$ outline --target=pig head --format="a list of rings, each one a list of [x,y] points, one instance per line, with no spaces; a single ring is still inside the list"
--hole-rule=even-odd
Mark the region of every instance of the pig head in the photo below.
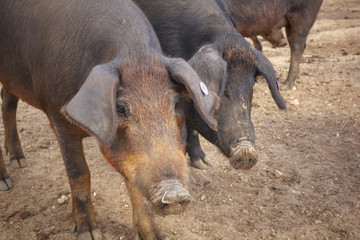
[[[63,113],[73,122],[97,138],[101,151],[111,165],[124,176],[133,207],[133,216],[134,226],[140,236],[144,239],[151,239],[160,236],[160,231],[153,221],[152,211],[162,215],[183,212],[190,203],[188,165],[184,154],[185,152],[186,135],[184,109],[184,101],[180,94],[190,95],[199,113],[209,125],[216,129],[216,121],[212,115],[218,100],[216,96],[211,93],[205,95],[200,88],[200,80],[195,72],[185,61],[178,59],[171,59],[163,57],[150,67],[148,63],[127,62],[119,64],[113,63],[106,64],[95,67],[79,91],[74,97],[63,109]]]
[[[280,94],[272,65],[263,54],[244,45],[223,49],[222,54],[214,45],[206,45],[199,50],[189,61],[189,63],[209,87],[209,89],[220,97],[220,108],[215,112],[215,117],[218,123],[218,130],[214,131],[202,123],[201,117],[200,119],[190,104],[187,108],[187,123],[190,128],[194,129],[211,142],[220,148],[220,149],[230,160],[230,164],[236,169],[249,169],[256,164],[258,157],[254,146],[255,142],[255,132],[254,127],[251,121],[251,108],[254,84],[257,75],[262,75],[266,80],[272,96],[278,107],[282,109],[286,108],[284,100]],[[197,157],[204,154],[197,144],[189,143],[187,149],[190,157]],[[193,132],[189,132],[188,138],[191,143],[191,134],[197,134]],[[194,167],[203,168],[199,165]]]

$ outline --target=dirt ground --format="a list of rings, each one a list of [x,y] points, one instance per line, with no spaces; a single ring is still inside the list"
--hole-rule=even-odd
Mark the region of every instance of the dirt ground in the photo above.
[[[300,67],[301,71],[296,90],[281,92],[288,103],[288,111],[279,111],[271,98],[265,82],[260,80],[255,89],[252,117],[256,129],[257,147],[260,162],[249,171],[239,171],[232,169],[227,159],[212,145],[202,139],[203,148],[214,162],[214,166],[203,171],[191,169],[191,190],[194,202],[184,214],[157,218],[159,225],[174,240],[242,239],[360,239],[360,28],[360,0],[325,0],[317,20],[308,37],[307,47]],[[70,190],[56,139],[43,113],[21,102],[18,113],[18,126],[23,149],[30,166],[23,169],[11,169],[7,158],[7,166],[15,186],[10,192],[0,192],[0,240],[21,239],[76,239],[73,229],[71,214]],[[123,179],[103,158],[94,139],[89,138],[84,141],[86,155],[92,175],[93,200],[98,223],[106,239],[133,239],[131,206]],[[282,79],[286,78],[289,61],[289,47],[273,49],[268,43],[263,42],[265,55],[270,59]],[[3,127],[0,127],[0,139],[3,144]],[[63,204],[57,203],[63,194]]]

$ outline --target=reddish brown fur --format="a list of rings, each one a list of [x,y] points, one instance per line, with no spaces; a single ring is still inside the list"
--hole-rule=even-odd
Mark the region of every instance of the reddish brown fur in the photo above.
[[[151,188],[157,183],[166,178],[175,178],[187,185],[188,181],[188,169],[184,153],[184,141],[178,137],[185,135],[184,117],[182,112],[177,112],[174,108],[174,102],[179,96],[174,89],[174,85],[170,80],[168,72],[161,63],[153,64],[151,68],[148,59],[142,63],[134,62],[125,63],[120,70],[121,81],[117,96],[117,100],[126,101],[129,105],[130,117],[119,124],[117,133],[113,144],[109,150],[102,148],[102,152],[112,166],[120,172],[135,187],[149,197]],[[149,183],[153,184],[151,186],[147,185]]]
[[[244,64],[236,64],[236,66],[251,66],[255,67],[256,65],[255,61],[255,57],[252,51],[249,49],[239,45],[240,44],[234,44],[236,45],[232,45],[225,49],[226,58],[228,62],[234,64],[239,61],[240,61]]]

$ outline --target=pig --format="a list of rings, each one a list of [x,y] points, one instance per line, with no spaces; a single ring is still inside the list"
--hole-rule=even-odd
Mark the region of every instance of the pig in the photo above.
[[[203,169],[212,164],[211,161],[201,149],[198,133],[217,146],[229,159],[231,166],[236,169],[250,169],[256,164],[258,157],[255,148],[255,131],[251,119],[251,108],[254,84],[257,76],[262,75],[266,80],[273,98],[279,108],[286,109],[286,104],[279,91],[273,67],[267,58],[260,52],[251,47],[250,43],[236,31],[225,11],[215,1],[201,0],[184,0],[180,1],[174,0],[134,0],[144,12],[153,26],[159,39],[164,52],[170,56],[185,58],[206,84],[220,99],[220,105],[215,114],[218,125],[217,131],[209,128],[196,112],[190,101],[186,106],[187,142],[187,152],[193,167]]]
[[[72,203],[72,213],[78,238],[82,240],[102,239],[102,234],[96,222],[90,191],[90,172],[84,156],[82,141],[84,137],[93,136],[97,140],[100,150],[109,163],[123,176],[130,196],[133,212],[133,223],[136,239],[167,239],[155,222],[153,213],[162,214],[178,213],[184,211],[190,203],[188,164],[185,157],[186,132],[185,117],[185,103],[191,99],[202,119],[213,129],[218,129],[214,113],[218,103],[218,97],[208,90],[195,71],[182,59],[164,56],[155,33],[145,16],[131,0],[95,0],[81,1],[59,0],[50,2],[45,0],[15,0],[3,2],[0,11],[0,80],[4,88],[2,92],[5,130],[5,146],[10,155],[11,167],[25,167],[27,163],[22,152],[15,121],[16,107],[19,98],[45,113],[56,136],[61,152],[71,189]],[[0,188],[5,191],[14,188],[1,155],[0,160]]]
[[[242,36],[247,37],[266,34],[277,30],[285,26],[287,37],[291,51],[290,65],[287,78],[282,87],[282,89],[289,90],[295,86],[299,73],[299,66],[301,58],[306,46],[306,39],[310,30],[314,23],[323,0],[300,0],[296,1],[278,0],[263,0],[259,1],[249,0],[216,0],[220,6],[223,5],[225,10],[234,26]]]
[[[271,43],[272,47],[276,48],[279,47],[283,47],[287,45],[287,41],[283,35],[281,29],[277,29],[279,30],[273,32],[261,35],[264,39]],[[257,35],[253,35],[255,36],[250,36],[250,38],[253,42],[254,47],[258,50],[261,51],[262,51],[262,45],[260,41],[258,40]]]

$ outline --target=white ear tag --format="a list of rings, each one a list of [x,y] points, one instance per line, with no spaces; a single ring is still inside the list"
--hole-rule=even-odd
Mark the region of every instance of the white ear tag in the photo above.
[[[206,95],[208,95],[208,93],[209,93],[207,88],[205,84],[202,82],[200,82],[200,87],[202,92]]]

